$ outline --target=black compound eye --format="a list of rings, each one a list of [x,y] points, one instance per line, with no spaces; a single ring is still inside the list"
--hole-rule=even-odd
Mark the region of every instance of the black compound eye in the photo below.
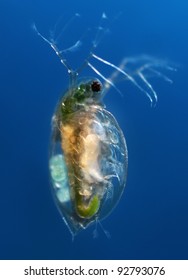
[[[91,85],[91,88],[93,92],[97,92],[101,91],[102,87],[101,83],[98,81],[93,81]]]

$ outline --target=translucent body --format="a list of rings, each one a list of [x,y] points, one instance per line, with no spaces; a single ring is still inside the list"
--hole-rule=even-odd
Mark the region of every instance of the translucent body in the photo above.
[[[102,92],[94,92],[91,88],[92,81],[88,81],[68,91],[65,95],[59,102],[57,109],[53,117],[52,128],[52,138],[50,160],[50,167],[54,196],[61,214],[72,233],[75,234],[81,229],[85,228],[90,224],[98,219],[102,219],[110,213],[117,203],[122,194],[126,182],[128,157],[125,139],[119,126],[112,114],[105,110],[101,102]],[[83,93],[84,98],[80,97]]]
[[[63,218],[73,235],[85,228],[92,223],[105,217],[112,211],[121,196],[125,186],[127,174],[127,164],[128,160],[127,149],[124,136],[115,118],[105,109],[102,103],[103,96],[112,88],[121,93],[115,83],[123,80],[130,83],[148,98],[152,106],[156,105],[158,98],[157,94],[150,81],[154,77],[161,78],[168,82],[172,83],[172,81],[166,74],[161,72],[161,69],[167,71],[172,71],[176,70],[165,61],[146,55],[142,55],[135,57],[126,57],[117,65],[97,55],[96,52],[97,47],[104,34],[108,32],[108,28],[104,28],[107,17],[105,13],[103,13],[96,32],[91,44],[91,48],[81,64],[75,69],[68,63],[67,54],[77,51],[82,44],[85,35],[82,36],[68,48],[62,48],[57,44],[62,34],[55,36],[58,23],[51,33],[50,39],[48,39],[39,32],[35,24],[33,24],[33,29],[53,50],[59,58],[61,63],[68,71],[70,87],[66,93],[59,102],[52,121],[52,135],[49,166],[52,182],[52,190],[57,205]],[[96,75],[102,79],[104,83],[103,88],[99,81],[94,79],[78,83],[82,70],[89,67]],[[95,63],[107,66],[113,71],[109,77],[104,76],[104,75]],[[72,21],[72,17],[64,27],[64,31]],[[76,12],[75,17],[80,17]],[[67,38],[62,36],[63,40]]]

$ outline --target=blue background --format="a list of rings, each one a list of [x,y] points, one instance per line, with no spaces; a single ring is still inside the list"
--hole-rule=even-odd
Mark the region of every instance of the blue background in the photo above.
[[[188,87],[188,53],[188,4],[186,0],[131,0],[101,1],[23,0],[0,0],[0,9],[0,118],[0,259],[188,259]],[[119,86],[123,94],[123,99],[112,89],[105,98],[106,108],[115,115],[125,134],[129,151],[129,165],[127,185],[122,198],[114,212],[102,223],[104,228],[110,232],[112,238],[108,240],[99,227],[99,238],[92,239],[93,226],[77,235],[73,243],[70,235],[55,206],[51,196],[48,169],[48,151],[51,117],[60,94],[68,87],[68,74],[53,52],[33,31],[31,27],[34,20],[41,32],[47,36],[49,30],[60,16],[67,19],[77,12],[83,15],[70,26],[80,37],[89,26],[96,27],[99,23],[100,16],[105,10],[110,22],[110,33],[103,40],[96,51],[97,54],[117,65],[123,57],[145,53],[174,61],[178,66],[178,72],[168,74],[174,81],[173,86],[158,79],[153,82],[160,101],[155,108],[151,108],[147,98],[125,82]],[[72,56],[71,63],[79,64],[79,60],[87,51],[84,46],[80,51]],[[77,39],[71,30],[63,37],[65,46]],[[104,75],[107,71],[103,64],[99,69]],[[86,69],[84,75],[96,75]],[[114,21],[114,16],[123,11],[122,15]]]

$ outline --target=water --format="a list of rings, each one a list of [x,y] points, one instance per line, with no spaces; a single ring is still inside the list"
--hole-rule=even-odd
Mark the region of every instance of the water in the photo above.
[[[187,128],[188,114],[187,56],[188,42],[187,33],[188,25],[187,14],[188,6],[187,1],[139,1],[113,1],[80,1],[70,2],[54,1],[7,1],[1,0],[0,7],[1,44],[0,57],[1,72],[0,95],[0,120],[1,126],[0,149],[1,153],[0,162],[0,216],[1,220],[0,239],[0,259],[188,259],[188,178],[187,174],[188,158],[188,132]],[[89,228],[78,235],[72,243],[70,234],[54,205],[51,195],[48,168],[48,151],[51,117],[60,94],[66,90],[68,83],[68,77],[66,71],[50,48],[31,29],[33,21],[45,36],[60,16],[67,19],[76,12],[83,16],[71,27],[72,32],[65,32],[63,40],[69,43],[76,34],[82,35],[86,26],[97,26],[101,15],[105,11],[111,21],[109,31],[100,44],[96,53],[106,59],[117,64],[125,57],[144,53],[162,58],[166,58],[178,65],[178,72],[169,74],[175,84],[170,85],[161,80],[155,79],[152,83],[158,93],[159,101],[155,108],[151,108],[149,101],[144,95],[126,82],[118,83],[124,98],[112,89],[105,98],[106,108],[114,114],[124,132],[127,142],[129,153],[128,181],[124,195],[113,213],[102,223],[104,228],[110,232],[111,239],[107,238],[102,230],[98,228],[99,238],[93,239],[92,235],[94,227]],[[88,46],[83,45],[79,52],[70,57],[72,63],[76,66],[87,51]],[[96,76],[87,69],[82,73],[86,76]],[[105,74],[108,70],[102,65],[100,69]],[[113,20],[121,12],[121,16]]]

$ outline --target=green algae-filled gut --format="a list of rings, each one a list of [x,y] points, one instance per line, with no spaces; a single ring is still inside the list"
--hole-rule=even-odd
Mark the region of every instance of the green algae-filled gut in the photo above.
[[[97,34],[89,54],[82,65],[78,69],[74,70],[69,66],[64,56],[65,52],[59,49],[54,39],[47,40],[34,25],[34,29],[41,38],[50,45],[60,59],[61,63],[67,68],[70,79],[70,86],[58,103],[52,119],[52,135],[49,164],[52,183],[52,188],[55,201],[62,216],[73,236],[93,223],[99,221],[108,216],[117,204],[124,190],[127,176],[128,156],[126,143],[124,135],[115,118],[110,112],[106,110],[102,101],[111,86],[114,90],[119,91],[115,84],[117,77],[130,82],[148,97],[153,106],[157,101],[157,94],[148,80],[152,76],[156,76],[161,77],[167,81],[172,82],[169,78],[160,72],[160,68],[172,70],[164,61],[160,61],[148,56],[144,56],[124,58],[118,66],[96,55],[95,51],[99,42]],[[91,62],[91,58],[108,66],[114,71],[108,79]],[[86,67],[90,67],[101,80],[103,84],[96,78],[80,78],[81,70]],[[65,51],[74,51],[82,44],[79,39],[75,44]],[[102,20],[106,20],[106,15],[102,14]],[[100,25],[98,30],[102,30]]]

